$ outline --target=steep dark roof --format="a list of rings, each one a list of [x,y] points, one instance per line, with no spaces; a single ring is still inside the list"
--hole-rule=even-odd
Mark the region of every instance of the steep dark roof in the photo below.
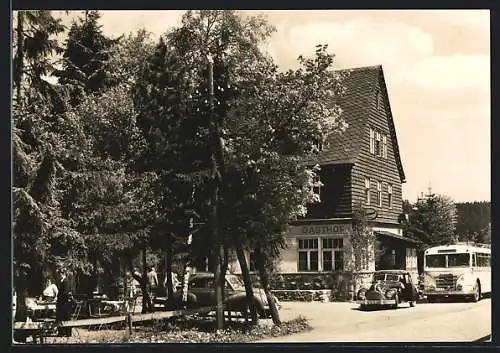
[[[324,150],[305,159],[305,162],[309,164],[316,163],[322,165],[333,164],[355,164],[357,161],[368,121],[370,113],[370,99],[373,98],[375,91],[379,86],[386,100],[387,112],[392,143],[393,143],[395,156],[400,176],[401,181],[405,182],[405,177],[400,157],[395,128],[388,98],[388,95],[381,65],[341,70],[337,72],[348,74],[344,80],[345,92],[339,99],[338,103],[342,109],[342,118],[348,123],[348,127],[342,134],[335,134],[328,139],[328,145]]]

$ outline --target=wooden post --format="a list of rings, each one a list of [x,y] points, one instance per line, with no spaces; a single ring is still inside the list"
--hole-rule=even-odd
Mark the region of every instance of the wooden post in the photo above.
[[[130,312],[128,312],[127,315],[127,323],[129,335],[132,335],[132,316]]]

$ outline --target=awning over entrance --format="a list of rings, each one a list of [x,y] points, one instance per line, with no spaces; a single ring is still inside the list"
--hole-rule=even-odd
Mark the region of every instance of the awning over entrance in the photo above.
[[[377,235],[380,235],[389,237],[409,243],[417,245],[421,243],[420,241],[406,237],[397,235],[396,234],[385,231],[377,231],[373,232]]]

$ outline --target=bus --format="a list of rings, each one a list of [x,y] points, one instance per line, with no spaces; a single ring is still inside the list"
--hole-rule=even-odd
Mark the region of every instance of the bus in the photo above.
[[[480,300],[484,294],[491,293],[491,249],[488,245],[476,244],[457,244],[453,245],[445,245],[432,247],[425,250],[424,255],[424,286],[423,293],[427,298],[428,302],[432,303],[437,299],[447,297],[460,297],[476,302]]]

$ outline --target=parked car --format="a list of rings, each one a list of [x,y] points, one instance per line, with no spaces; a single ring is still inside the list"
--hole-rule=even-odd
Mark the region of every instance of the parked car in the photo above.
[[[357,302],[362,310],[372,307],[383,306],[389,306],[394,309],[397,309],[399,304],[404,303],[409,303],[410,307],[414,307],[419,296],[418,290],[412,280],[410,273],[404,270],[381,270],[375,272],[373,276],[371,285],[369,289],[360,289],[357,294]]]
[[[215,282],[213,273],[197,273],[191,277],[188,283],[187,304],[187,308],[196,308],[214,306],[216,305],[215,290]],[[228,273],[225,277],[224,302],[227,306],[227,310],[238,312],[245,314],[246,304],[246,294],[244,285],[242,281],[238,276]],[[253,288],[254,300],[258,314],[261,318],[270,317],[270,309],[264,290],[257,288]],[[182,294],[182,288],[175,293],[175,301],[178,308],[181,304]],[[165,304],[166,298],[158,297],[154,299],[154,304]],[[275,296],[273,298],[279,309],[279,302]]]

